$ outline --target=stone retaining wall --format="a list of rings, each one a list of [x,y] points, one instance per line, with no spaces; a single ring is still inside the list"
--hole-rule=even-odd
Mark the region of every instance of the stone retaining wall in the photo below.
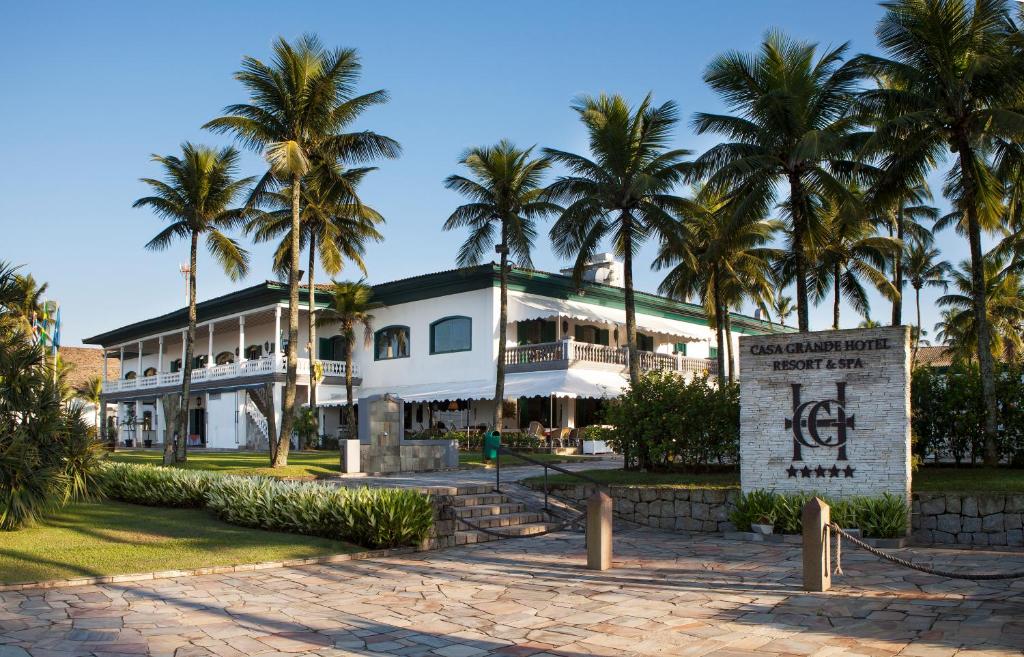
[[[608,491],[613,500],[613,510],[617,517],[643,525],[666,530],[716,532],[735,531],[735,526],[727,519],[740,490],[659,488],[647,487],[611,486]],[[556,485],[551,487],[555,495],[578,505],[585,504],[586,500],[594,491],[594,485]],[[534,485],[533,488],[543,490],[543,485]]]
[[[912,537],[915,543],[1010,546],[1024,546],[1024,494],[987,494],[917,493],[913,495]]]

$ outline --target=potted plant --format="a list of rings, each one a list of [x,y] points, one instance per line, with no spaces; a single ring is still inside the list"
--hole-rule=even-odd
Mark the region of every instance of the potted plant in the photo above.
[[[150,438],[145,438],[143,441],[144,447],[149,448],[153,446],[153,440]]]

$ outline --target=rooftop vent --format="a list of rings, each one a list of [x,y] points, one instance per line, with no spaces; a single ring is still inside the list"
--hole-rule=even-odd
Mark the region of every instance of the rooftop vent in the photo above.
[[[596,255],[586,263],[582,277],[584,281],[599,283],[619,287],[624,287],[624,267],[623,262],[611,253],[601,253]],[[573,267],[560,270],[563,275],[573,276]]]

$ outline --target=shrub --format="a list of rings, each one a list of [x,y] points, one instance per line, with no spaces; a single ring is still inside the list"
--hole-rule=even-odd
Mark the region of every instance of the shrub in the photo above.
[[[206,505],[206,494],[212,483],[225,476],[210,472],[185,470],[178,468],[119,463],[105,463],[102,472],[103,491],[112,498],[132,503],[152,506],[200,508]]]
[[[887,493],[879,498],[860,498],[856,513],[859,526],[864,536],[875,538],[896,538],[904,535],[908,516],[908,509],[905,501],[901,498]]]
[[[712,384],[706,376],[688,380],[668,372],[653,371],[643,374],[636,384],[627,388],[619,398],[610,402],[603,415],[603,422],[614,427],[606,439],[617,452],[625,454],[627,467],[666,469],[676,467],[697,468],[711,464],[732,464],[738,460],[739,432],[739,384]]]
[[[428,537],[433,521],[433,507],[428,497],[416,491],[408,489],[377,489],[364,488],[348,492],[345,504],[329,506],[331,527],[337,527],[347,540],[373,548],[382,548],[416,544]]]
[[[729,518],[738,531],[751,531],[751,524],[774,524],[776,516],[776,495],[768,491],[760,490],[755,490],[741,496],[736,502],[735,509],[729,514]]]
[[[856,497],[835,501],[823,498],[830,507],[830,520],[843,528],[859,528],[863,536],[873,538],[897,538],[905,535],[909,516],[907,503],[901,498],[887,493],[877,498]],[[773,523],[775,532],[781,534],[798,534],[802,532],[802,508],[815,497],[822,497],[811,493],[782,494],[761,490],[757,490],[740,496],[736,503],[736,507],[730,514],[730,520],[739,531],[750,531],[752,524],[768,518]]]

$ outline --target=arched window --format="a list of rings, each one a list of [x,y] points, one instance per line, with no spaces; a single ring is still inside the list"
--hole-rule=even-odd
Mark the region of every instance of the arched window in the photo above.
[[[375,360],[384,360],[409,357],[409,327],[396,325],[383,328],[375,332]]]
[[[472,319],[464,316],[453,316],[440,319],[430,324],[430,354],[440,354],[472,350]]]
[[[220,365],[229,364],[234,362],[235,356],[233,352],[225,351],[218,354],[215,359],[215,364]]]
[[[127,371],[129,372],[125,373],[123,378],[127,380],[135,379],[137,375],[135,371]]]
[[[258,344],[254,344],[247,347],[245,351],[245,358],[248,360],[252,360],[257,359],[262,357],[263,353],[263,346]]]
[[[147,377],[156,376],[157,372],[156,368],[152,367],[148,367],[144,372],[142,376]]]

